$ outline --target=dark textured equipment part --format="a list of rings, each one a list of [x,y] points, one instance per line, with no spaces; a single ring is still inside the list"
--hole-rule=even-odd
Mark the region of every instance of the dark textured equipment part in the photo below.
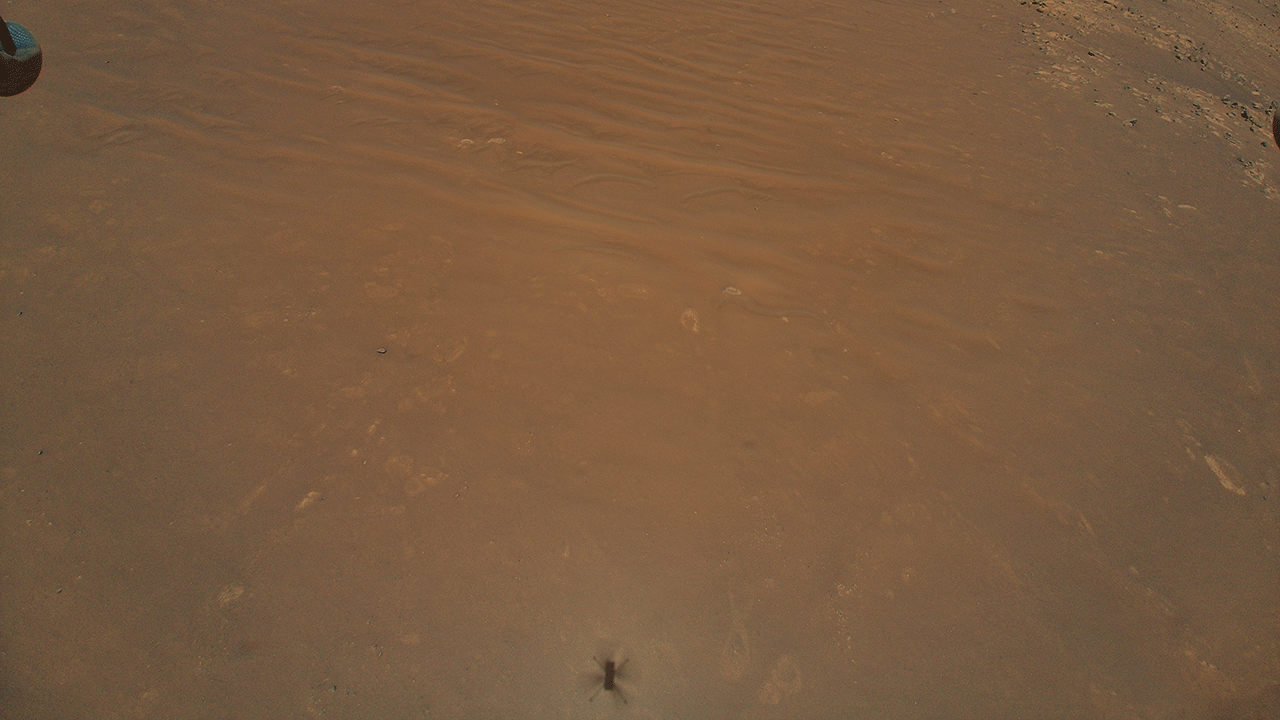
[[[1272,126],[1273,134],[1273,138],[1276,144],[1277,148],[1280,148],[1280,108],[1273,108],[1273,121]]]
[[[0,17],[0,97],[14,96],[26,90],[34,84],[42,68],[42,51],[30,31],[18,23],[6,22]]]

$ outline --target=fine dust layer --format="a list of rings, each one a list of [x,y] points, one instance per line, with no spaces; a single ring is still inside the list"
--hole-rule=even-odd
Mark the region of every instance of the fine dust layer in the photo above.
[[[694,3],[628,2],[206,3],[177,0],[152,13],[106,3],[84,24],[80,6],[32,3],[18,20],[47,41],[56,72],[0,106],[1,142],[0,235],[0,533],[0,715],[24,718],[137,717],[756,718],[1277,717],[1277,530],[1280,250],[1274,121],[1280,17],[1274,2],[1034,0]]]

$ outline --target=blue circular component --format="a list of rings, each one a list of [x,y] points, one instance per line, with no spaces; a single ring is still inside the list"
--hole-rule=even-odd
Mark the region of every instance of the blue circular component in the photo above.
[[[38,48],[38,44],[32,34],[23,26],[17,23],[9,22],[5,22],[17,47],[20,51],[25,48]]]
[[[0,29],[0,98],[16,95],[28,89],[37,79],[42,67],[42,52],[33,35],[22,25],[12,22],[4,22],[5,29]],[[11,53],[8,42],[2,42],[11,39],[13,48]]]

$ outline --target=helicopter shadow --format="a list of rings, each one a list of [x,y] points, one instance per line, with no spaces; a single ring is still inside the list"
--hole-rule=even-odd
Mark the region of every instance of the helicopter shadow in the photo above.
[[[598,645],[596,654],[592,658],[597,667],[593,670],[581,673],[579,677],[579,686],[582,692],[588,695],[588,702],[595,702],[603,694],[610,695],[615,708],[622,708],[629,703],[632,691],[629,686],[637,680],[639,675],[635,661],[621,646],[617,641],[605,640]]]

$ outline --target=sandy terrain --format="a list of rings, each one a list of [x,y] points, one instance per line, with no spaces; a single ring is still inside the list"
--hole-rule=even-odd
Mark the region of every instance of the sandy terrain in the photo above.
[[[0,220],[0,713],[1,718],[1155,718],[1219,720],[1280,717],[1280,155],[1272,127],[1280,85],[1280,5],[1273,1],[1137,0],[538,2],[29,3],[15,0],[2,12],[35,32],[46,58],[35,87],[0,103]],[[622,694],[603,691],[609,660]]]

